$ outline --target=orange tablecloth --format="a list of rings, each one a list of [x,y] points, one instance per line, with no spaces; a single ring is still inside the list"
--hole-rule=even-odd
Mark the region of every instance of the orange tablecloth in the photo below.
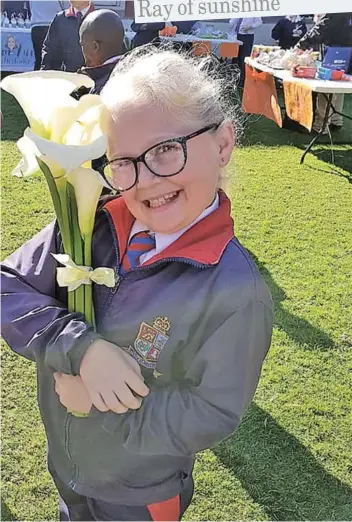
[[[274,76],[269,72],[261,72],[246,64],[246,77],[242,105],[243,110],[248,113],[263,115],[272,120],[282,127],[282,117],[278,99]],[[312,90],[309,86],[296,83],[292,77],[292,81],[286,80],[283,82],[286,111],[288,117],[304,126],[310,131],[312,127],[313,119],[313,109]]]
[[[282,128],[282,118],[274,78],[270,73],[258,71],[247,65],[246,66],[246,73],[242,105],[243,110],[248,113],[263,115],[277,123]]]
[[[284,81],[283,84],[284,88],[285,106],[288,117],[299,123],[310,131],[311,131],[313,122],[313,108],[312,89],[308,86],[288,81]]]

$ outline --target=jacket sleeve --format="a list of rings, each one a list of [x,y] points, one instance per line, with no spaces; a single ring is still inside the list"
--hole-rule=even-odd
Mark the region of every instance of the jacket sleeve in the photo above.
[[[165,23],[161,22],[149,23],[140,23],[132,22],[131,27],[132,31],[137,32],[137,33],[144,30],[151,31],[160,31],[164,29],[165,27]]]
[[[91,343],[100,336],[93,331],[93,326],[84,321],[83,315],[69,312],[65,304],[56,298],[56,262],[51,254],[57,252],[58,236],[55,224],[51,224],[24,245],[17,251],[4,261],[1,268],[1,295],[2,335],[10,347],[17,353],[35,362],[39,357],[44,358],[46,364],[54,370],[69,374],[77,374],[81,360]]]
[[[324,42],[329,36],[331,29],[332,20],[331,15],[327,14],[321,18],[319,22],[312,27],[297,44],[296,47],[305,50],[312,48],[315,45],[319,45],[324,43]]]
[[[255,17],[257,18],[252,18],[251,28],[252,30],[257,28],[261,26],[263,24],[262,19],[261,17]]]
[[[281,20],[277,22],[277,23],[272,30],[272,34],[271,32],[272,39],[276,40],[276,41],[280,40],[281,36],[282,28]]]
[[[131,26],[131,30],[137,33],[142,30],[142,27],[147,25],[145,24],[147,23],[140,23],[132,22]]]
[[[59,19],[56,14],[48,30],[47,34],[43,43],[42,56],[41,66],[41,70],[60,70],[62,66],[63,58],[63,53],[60,36],[59,25]]]
[[[302,26],[302,36],[306,35],[307,31],[307,27],[305,23],[303,21]]]
[[[113,412],[99,413],[103,419],[103,427],[106,431],[116,434],[117,441],[123,445],[127,451],[136,454],[185,456],[213,446],[234,432],[253,397],[257,386],[263,361],[270,345],[272,328],[272,314],[271,307],[259,301],[254,301],[231,315],[202,346],[187,371],[183,381],[167,388],[154,388],[144,400],[140,409],[119,416]]]

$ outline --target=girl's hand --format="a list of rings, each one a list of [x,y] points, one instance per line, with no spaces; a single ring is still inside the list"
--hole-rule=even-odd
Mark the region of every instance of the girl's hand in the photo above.
[[[74,376],[61,373],[54,373],[55,385],[55,390],[59,397],[61,404],[66,407],[69,412],[77,412],[87,414],[89,413],[92,407],[92,401],[88,392],[80,376]]]
[[[138,363],[130,356],[117,346],[109,342],[99,339],[92,343],[82,360],[80,368],[80,376],[88,391],[92,402],[97,409],[103,412],[110,410],[120,414],[124,413],[130,409],[137,409],[141,406],[142,398],[149,394],[149,390],[145,383]]]

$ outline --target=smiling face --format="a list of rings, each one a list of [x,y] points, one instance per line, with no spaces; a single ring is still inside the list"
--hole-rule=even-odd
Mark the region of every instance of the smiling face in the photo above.
[[[7,40],[7,45],[8,49],[13,50],[16,48],[16,41],[14,37],[13,36],[9,36]]]
[[[139,173],[138,183],[131,189],[121,194],[131,213],[151,230],[157,232],[171,234],[191,224],[213,201],[217,191],[220,169],[228,163],[234,144],[234,134],[232,124],[224,122],[218,130],[210,131],[191,139],[187,143],[188,158],[184,170],[172,177],[156,177],[141,161],[138,165]],[[125,157],[136,157],[154,145],[167,139],[185,136],[202,128],[205,124],[186,125],[161,108],[129,105],[127,109],[119,111],[114,117],[114,121],[110,120],[108,126],[109,149],[108,154],[110,160]]]

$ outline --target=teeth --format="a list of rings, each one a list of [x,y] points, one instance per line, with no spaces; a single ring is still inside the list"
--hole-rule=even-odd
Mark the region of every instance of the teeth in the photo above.
[[[151,200],[149,200],[150,207],[153,208],[159,207],[166,204],[169,200],[174,198],[177,194],[177,192],[173,192],[155,199]]]

